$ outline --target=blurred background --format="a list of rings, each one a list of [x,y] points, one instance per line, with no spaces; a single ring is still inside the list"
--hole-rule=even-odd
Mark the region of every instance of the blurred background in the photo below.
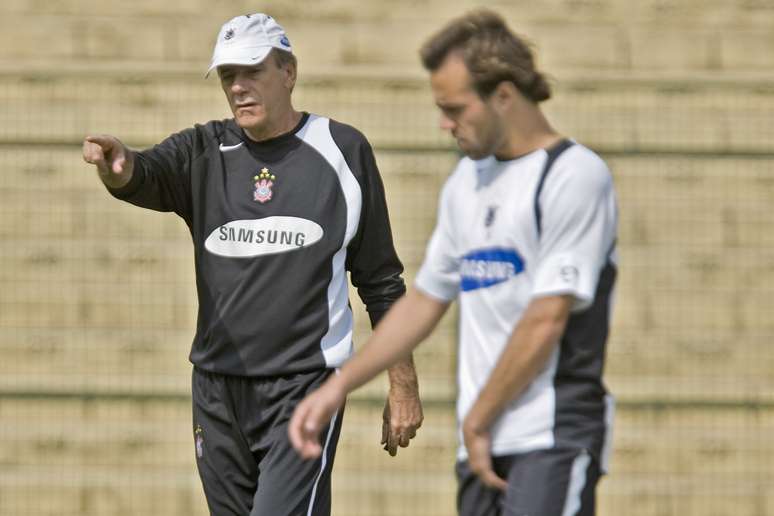
[[[540,67],[552,76],[556,96],[543,106],[557,129],[601,153],[613,170],[620,203],[620,275],[606,370],[607,383],[618,399],[612,470],[598,488],[601,516],[761,516],[774,514],[774,94],[774,2],[767,0],[526,0],[471,2],[456,0],[312,1],[116,0],[2,0],[0,16],[0,516],[60,515],[203,515],[207,513],[194,463],[187,356],[195,324],[196,303],[191,246],[185,224],[173,215],[143,211],[112,199],[81,158],[80,143],[86,133],[107,132],[141,148],[191,124],[230,115],[216,78],[202,79],[219,26],[233,16],[261,10],[273,15],[287,28],[300,64],[295,106],[356,125],[371,139],[385,181],[398,249],[412,281],[434,223],[437,192],[457,159],[452,141],[437,129],[437,116],[417,54],[418,46],[444,22],[481,3],[502,12],[514,29],[534,43]],[[333,476],[335,516],[454,515],[455,313],[415,354],[425,403],[426,422],[411,446],[391,459],[379,447],[385,379],[358,390],[349,403]],[[359,344],[368,336],[367,320],[355,294]]]

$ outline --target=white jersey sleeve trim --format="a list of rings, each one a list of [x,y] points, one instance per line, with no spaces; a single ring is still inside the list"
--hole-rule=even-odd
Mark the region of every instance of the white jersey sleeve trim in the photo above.
[[[585,147],[576,144],[561,155],[548,176],[540,200],[543,215],[542,228],[539,240],[538,264],[532,294],[532,298],[550,295],[572,295],[576,300],[572,310],[577,311],[587,308],[593,301],[600,273],[613,249],[616,231],[616,207],[611,174],[603,161]]]
[[[347,278],[345,267],[347,247],[357,231],[362,207],[362,194],[360,186],[330,132],[330,119],[310,114],[308,122],[296,135],[318,152],[329,163],[338,176],[346,202],[347,212],[347,224],[342,246],[333,257],[331,281],[327,290],[329,317],[329,327],[321,342],[321,348],[327,367],[339,367],[352,353],[353,314],[349,305]]]

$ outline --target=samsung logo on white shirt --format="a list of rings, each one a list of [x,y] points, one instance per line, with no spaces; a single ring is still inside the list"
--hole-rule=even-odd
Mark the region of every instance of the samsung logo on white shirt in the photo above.
[[[214,229],[206,239],[204,245],[208,251],[219,256],[234,257],[252,257],[287,252],[310,246],[320,240],[324,233],[320,225],[314,222],[303,218],[283,216],[273,216],[260,219],[233,221]]]
[[[473,251],[462,257],[460,268],[461,281],[460,286],[462,291],[469,291],[492,286],[504,282],[524,271],[524,261],[515,249],[499,248],[491,248]]]

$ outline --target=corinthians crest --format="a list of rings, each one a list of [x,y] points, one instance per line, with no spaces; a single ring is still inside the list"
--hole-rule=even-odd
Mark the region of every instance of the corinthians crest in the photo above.
[[[276,178],[276,176],[270,173],[268,169],[265,167],[261,169],[260,174],[254,176],[255,185],[254,196],[254,200],[263,203],[267,202],[272,199],[273,193],[272,188],[274,184],[273,182]]]

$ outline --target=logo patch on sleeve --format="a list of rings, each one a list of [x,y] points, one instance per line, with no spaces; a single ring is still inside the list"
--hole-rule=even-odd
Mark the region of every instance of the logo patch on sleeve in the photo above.
[[[492,286],[506,281],[524,271],[524,261],[515,249],[499,248],[491,248],[472,251],[463,257],[460,268],[461,282],[461,291],[469,291]]]

